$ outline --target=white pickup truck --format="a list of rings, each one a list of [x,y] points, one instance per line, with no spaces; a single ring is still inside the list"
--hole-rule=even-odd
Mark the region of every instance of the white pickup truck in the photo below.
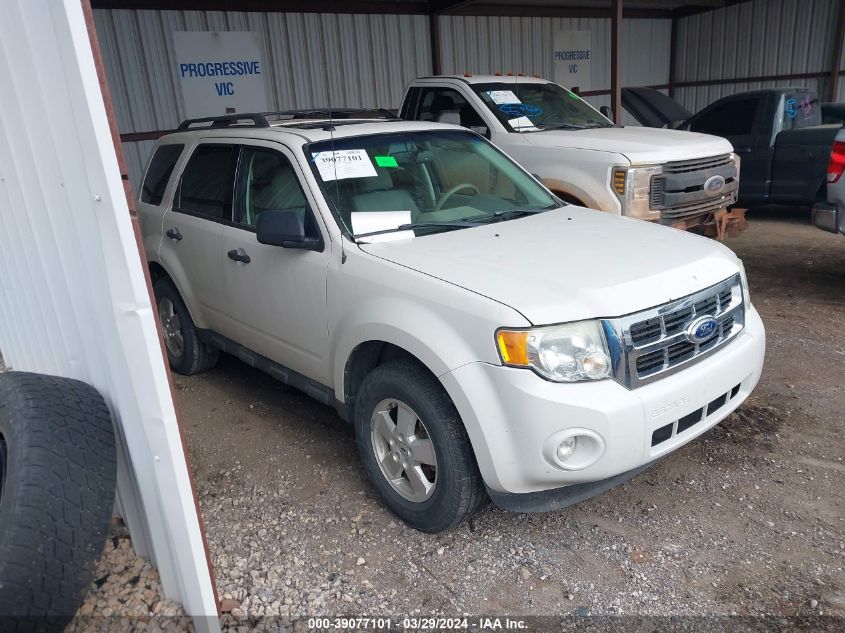
[[[728,215],[727,208],[737,200],[740,162],[728,140],[719,137],[676,130],[617,126],[574,93],[545,79],[519,76],[428,76],[411,82],[406,92],[400,113],[402,119],[457,124],[481,133],[541,180],[561,199],[578,205],[722,237],[727,229],[734,234],[744,229],[744,214]]]

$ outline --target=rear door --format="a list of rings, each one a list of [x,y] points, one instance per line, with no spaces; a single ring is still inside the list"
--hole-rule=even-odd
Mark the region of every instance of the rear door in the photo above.
[[[750,95],[724,99],[713,104],[690,119],[685,127],[691,131],[709,134],[725,138],[730,142],[741,159],[739,197],[742,203],[765,201],[769,194],[771,177],[772,145],[771,129],[766,136],[765,128],[769,128],[767,116],[766,99],[761,95]]]
[[[315,202],[303,185],[302,174],[292,152],[280,143],[251,141],[243,149],[236,183],[234,223],[224,228],[220,251],[223,261],[223,273],[228,299],[225,335],[251,350],[323,384],[330,385],[329,344],[326,308],[326,281],[330,251],[328,239],[324,237],[324,249],[320,252],[285,248],[258,243],[256,236],[256,223],[261,213],[270,210],[293,210],[303,215],[308,236],[317,238],[326,234],[313,211]]]
[[[173,199],[172,207],[164,216],[162,225],[164,234],[159,253],[161,263],[172,276],[196,323],[201,328],[218,329],[224,325],[226,317],[226,289],[223,280],[223,258],[222,243],[224,226],[232,221],[235,170],[240,149],[238,145],[207,141],[203,141],[196,145],[181,174]]]
[[[772,174],[772,200],[800,204],[809,204],[825,198],[826,173],[832,140],[836,134],[835,126],[823,127],[821,107],[816,93],[803,88],[784,94],[775,116],[781,130],[776,136]]]

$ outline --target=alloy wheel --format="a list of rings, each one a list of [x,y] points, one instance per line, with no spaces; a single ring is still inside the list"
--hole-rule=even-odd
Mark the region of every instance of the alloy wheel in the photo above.
[[[405,499],[417,503],[427,500],[434,492],[437,482],[437,458],[433,443],[423,422],[410,406],[403,402],[395,399],[382,400],[376,407],[371,418],[371,438],[373,450],[381,472],[392,488]]]

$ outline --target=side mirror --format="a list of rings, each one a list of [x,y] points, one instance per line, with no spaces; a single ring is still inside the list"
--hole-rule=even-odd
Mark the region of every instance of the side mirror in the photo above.
[[[308,212],[307,208],[305,213],[301,213],[295,210],[266,210],[259,214],[256,226],[256,236],[259,243],[286,248],[321,251],[323,247],[322,239],[306,237],[305,217]]]
[[[601,106],[599,110],[601,114],[607,118],[612,121],[614,121],[613,113],[610,107],[606,106]]]
[[[482,125],[480,126],[469,126],[469,129],[482,136],[483,136],[489,140],[491,136],[490,132],[487,126]]]

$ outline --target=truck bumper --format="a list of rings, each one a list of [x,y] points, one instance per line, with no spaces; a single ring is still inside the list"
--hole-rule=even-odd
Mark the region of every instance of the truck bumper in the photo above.
[[[838,216],[845,216],[845,213],[838,213],[836,205],[828,202],[818,202],[813,206],[812,213],[812,221],[813,225],[820,229],[834,233],[845,233],[845,217]]]
[[[558,508],[584,499],[624,480],[702,434],[729,415],[746,399],[758,382],[764,358],[766,332],[754,307],[747,311],[745,329],[729,345],[700,362],[663,379],[632,390],[612,380],[564,384],[547,381],[528,370],[474,362],[440,376],[467,428],[482,475],[494,501],[505,507],[524,510]],[[562,438],[580,436],[574,454],[562,464],[555,459],[555,451]],[[533,495],[520,502],[514,495]],[[550,492],[568,486],[572,489]]]

